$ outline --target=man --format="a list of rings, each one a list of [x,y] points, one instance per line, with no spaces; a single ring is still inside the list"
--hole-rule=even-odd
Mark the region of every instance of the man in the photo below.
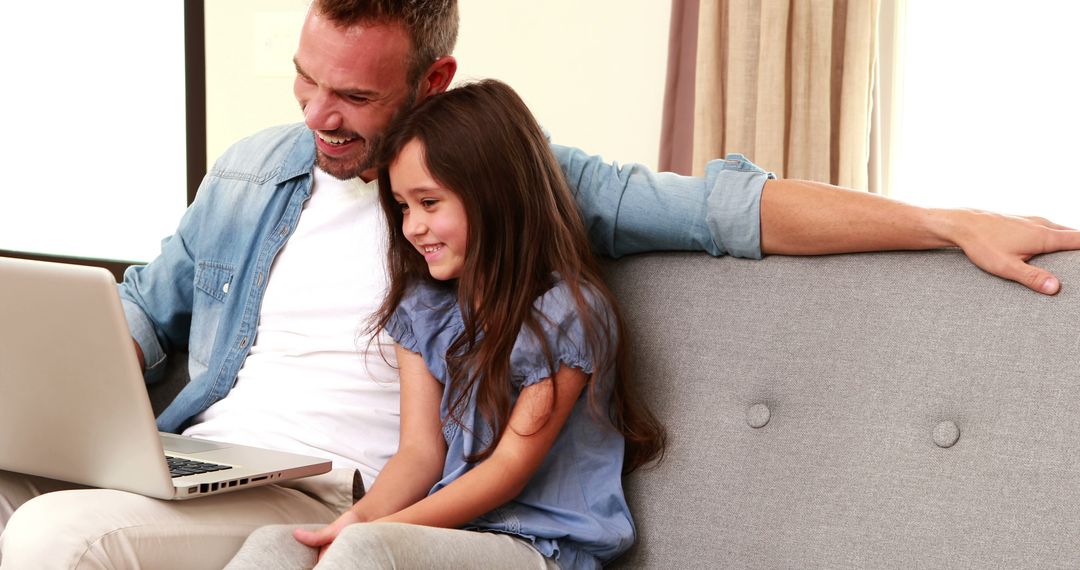
[[[362,338],[365,320],[381,299],[383,250],[370,155],[374,141],[395,115],[449,86],[457,68],[452,53],[458,24],[454,0],[420,2],[316,0],[305,19],[296,56],[295,90],[306,124],[270,129],[235,144],[214,166],[173,237],[164,243],[161,256],[145,267],[129,269],[119,290],[148,382],[160,377],[169,351],[187,348],[191,381],[157,420],[164,430],[333,458],[335,470],[324,476],[190,501],[166,502],[110,490],[73,488],[69,484],[0,471],[0,564],[5,568],[206,568],[223,566],[253,529],[271,523],[331,523],[358,497],[397,447],[397,387],[394,369],[382,359],[381,339]],[[983,269],[1050,295],[1060,286],[1050,274],[1025,263],[1033,254],[1080,247],[1080,234],[1039,219],[1014,218],[973,211],[919,209],[879,197],[808,182],[775,180],[737,155],[710,163],[703,179],[650,173],[638,167],[617,169],[575,149],[554,146],[598,250],[613,256],[649,249],[695,249],[754,258],[766,253],[802,254],[959,246]]]

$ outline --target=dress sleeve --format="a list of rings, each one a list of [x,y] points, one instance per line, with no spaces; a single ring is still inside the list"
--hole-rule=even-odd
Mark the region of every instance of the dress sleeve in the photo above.
[[[441,340],[448,336],[452,338],[461,331],[460,314],[455,308],[456,295],[443,284],[420,281],[410,285],[398,306],[387,322],[386,331],[399,345],[410,351],[424,355],[425,359],[442,357]]]
[[[583,325],[583,315],[565,283],[560,282],[537,300],[534,304],[543,338],[550,350],[551,360],[547,358],[540,338],[525,326],[520,331],[510,357],[511,378],[516,388],[521,389],[553,376],[561,365],[579,369],[588,374],[593,374],[597,357],[587,342]],[[592,307],[598,307],[600,316],[605,319],[610,318],[610,312],[594,293],[583,287],[582,292]],[[595,325],[612,329],[606,320]],[[614,341],[613,333],[602,335]],[[595,318],[587,314],[584,318]]]
[[[410,297],[406,296],[393,313],[387,323],[386,328],[386,332],[402,347],[412,352],[420,353],[420,346],[413,327],[414,322],[412,311],[414,303]]]

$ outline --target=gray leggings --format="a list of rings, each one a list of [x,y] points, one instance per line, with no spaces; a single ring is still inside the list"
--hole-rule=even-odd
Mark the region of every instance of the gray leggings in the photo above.
[[[316,551],[297,542],[291,534],[296,525],[274,525],[262,527],[250,535],[226,570],[292,570],[317,568],[323,570],[410,568],[447,569],[473,568],[558,570],[557,563],[539,554],[527,541],[504,534],[438,528],[396,523],[367,523],[348,526],[339,535],[316,566]],[[322,525],[312,525],[306,528],[317,529]]]

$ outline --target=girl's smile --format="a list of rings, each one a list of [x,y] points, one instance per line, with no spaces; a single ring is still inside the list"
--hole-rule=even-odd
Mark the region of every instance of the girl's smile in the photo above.
[[[402,213],[404,235],[424,258],[428,265],[430,273],[435,279],[446,280],[458,278],[464,266],[468,229],[467,218],[463,202],[457,194],[441,186],[430,174],[424,160],[424,146],[416,138],[404,146],[389,168],[394,197],[397,201]]]

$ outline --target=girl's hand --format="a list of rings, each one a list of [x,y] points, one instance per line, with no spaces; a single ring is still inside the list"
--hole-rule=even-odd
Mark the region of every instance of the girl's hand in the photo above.
[[[316,530],[298,528],[293,532],[295,540],[309,547],[318,549],[320,559],[342,530],[349,525],[377,520],[398,512],[424,498],[441,477],[446,451],[439,414],[442,386],[428,371],[421,355],[406,350],[395,344],[397,361],[400,368],[401,416],[401,434],[398,452],[388,461],[378,477],[364,496],[347,511],[330,524]]]
[[[314,531],[299,528],[294,531],[294,538],[298,541],[310,547],[319,549],[318,557],[320,560],[326,550],[344,528],[352,524],[363,522],[360,516],[354,511],[350,509],[329,525]]]

